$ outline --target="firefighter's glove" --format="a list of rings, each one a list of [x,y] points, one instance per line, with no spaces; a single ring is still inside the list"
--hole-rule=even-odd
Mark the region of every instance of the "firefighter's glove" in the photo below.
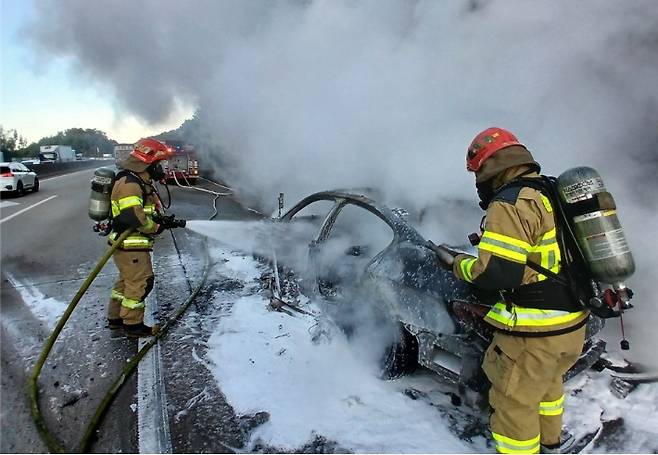
[[[167,229],[172,229],[181,227],[185,227],[187,221],[180,219],[176,219],[174,214],[170,215],[165,215],[154,217],[154,221],[159,224],[157,234],[163,233],[162,232]]]
[[[438,245],[438,246],[431,241],[428,241],[425,246],[431,250],[435,253],[435,262],[441,267],[446,270],[452,270],[454,262],[456,256],[463,253],[448,246],[444,244]]]
[[[98,233],[99,236],[106,236],[110,234],[112,229],[112,225],[111,221],[107,222],[96,222],[94,226],[93,227],[93,231]]]

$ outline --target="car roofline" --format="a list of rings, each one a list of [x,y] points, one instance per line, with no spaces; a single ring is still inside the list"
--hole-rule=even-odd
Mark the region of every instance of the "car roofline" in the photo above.
[[[390,226],[398,237],[407,240],[413,241],[420,244],[425,242],[424,237],[412,226],[405,220],[399,216],[390,208],[384,204],[379,203],[373,199],[362,194],[350,192],[346,190],[329,190],[314,193],[302,199],[285,213],[281,219],[284,221],[288,221],[298,212],[313,202],[323,200],[343,200],[355,205],[360,206],[365,209],[376,215]]]

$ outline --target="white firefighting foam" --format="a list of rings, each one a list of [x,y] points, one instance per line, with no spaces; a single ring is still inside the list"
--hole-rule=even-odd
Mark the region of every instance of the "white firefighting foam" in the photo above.
[[[268,300],[259,295],[248,293],[236,300],[228,314],[224,315],[208,341],[207,359],[218,385],[238,415],[266,411],[270,414],[270,420],[253,431],[248,448],[261,443],[290,452],[320,436],[336,443],[339,450],[388,453],[441,452],[490,452],[483,437],[476,437],[470,442],[460,439],[449,427],[464,417],[459,408],[452,408],[432,376],[422,373],[392,381],[377,379],[374,365],[353,348],[339,330],[330,331],[331,337],[320,337],[319,344],[311,341],[317,325],[314,317],[297,314],[293,316],[267,310]],[[610,373],[589,371],[568,383],[565,423],[577,439],[600,428],[602,421],[624,420],[622,427],[611,434],[598,436],[596,449],[591,444],[583,452],[655,452],[658,448],[658,384],[642,384],[624,400],[616,397],[609,391]],[[215,249],[212,254],[221,260],[214,272],[243,281],[248,285],[260,276],[259,264],[251,258],[223,249]],[[420,390],[428,396],[424,399],[413,400],[402,392],[408,388]],[[317,315],[321,312],[310,302],[305,308]],[[442,403],[448,414],[440,412]]]
[[[11,274],[7,274],[7,278],[20,295],[23,301],[29,308],[33,315],[46,325],[48,329],[53,329],[66,309],[68,303],[60,301],[54,298],[48,297],[41,292],[38,288],[29,284],[24,284],[17,282]]]
[[[641,384],[624,399],[616,397],[610,390],[611,377],[609,371],[597,372],[589,370],[566,384],[567,394],[564,423],[569,430],[578,438],[597,430],[605,422],[602,430],[597,436],[596,447],[588,446],[582,453],[658,453],[658,384]]]
[[[239,298],[208,341],[208,358],[213,365],[212,371],[220,387],[237,413],[246,414],[266,410],[270,415],[269,421],[255,430],[251,437],[251,443],[262,443],[291,452],[321,435],[344,449],[357,452],[404,453],[451,452],[456,453],[480,451],[485,447],[482,439],[476,447],[460,440],[439,422],[441,418],[436,410],[422,402],[413,400],[402,393],[409,383],[404,381],[385,382],[377,378],[371,364],[358,356],[340,333],[332,333],[331,339],[324,338],[316,345],[311,339],[312,328],[317,323],[313,317],[299,314],[294,317],[267,310],[268,300],[257,294]],[[221,273],[247,281],[254,281],[260,274],[255,260],[225,252],[216,252],[218,257],[229,260],[221,267]]]

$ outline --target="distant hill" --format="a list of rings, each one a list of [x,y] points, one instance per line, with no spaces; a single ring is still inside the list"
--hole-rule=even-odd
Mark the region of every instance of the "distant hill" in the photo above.
[[[38,155],[40,146],[45,145],[67,145],[72,147],[76,152],[88,157],[97,157],[101,156],[105,153],[113,153],[117,141],[109,138],[105,132],[95,129],[71,128],[60,132],[52,136],[44,137],[37,141],[23,148],[19,149],[13,151],[12,155],[20,157],[33,157]]]

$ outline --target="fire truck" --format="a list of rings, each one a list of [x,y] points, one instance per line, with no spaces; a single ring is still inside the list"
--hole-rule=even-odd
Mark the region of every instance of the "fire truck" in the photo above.
[[[181,141],[165,141],[165,144],[172,149],[173,155],[170,159],[162,162],[166,175],[167,182],[174,183],[176,179],[181,184],[195,184],[199,174],[198,163],[194,147]],[[115,146],[115,154],[117,167],[121,167],[121,162],[126,159],[133,149],[133,144],[119,144]]]
[[[172,149],[173,155],[169,160],[163,162],[163,167],[167,176],[167,180],[172,182],[176,180],[182,184],[190,183],[195,184],[199,175],[199,170],[198,163],[194,146],[187,144],[181,141],[165,141],[165,144]]]

